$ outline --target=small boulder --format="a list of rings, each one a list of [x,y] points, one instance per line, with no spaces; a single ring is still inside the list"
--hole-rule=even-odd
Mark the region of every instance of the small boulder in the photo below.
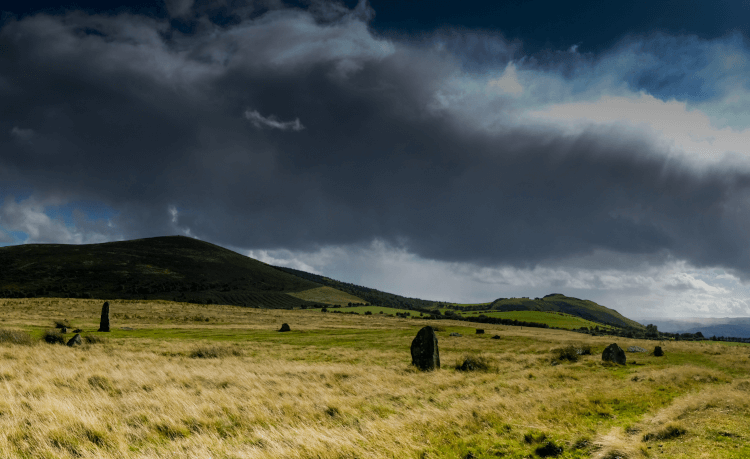
[[[280,327],[279,332],[286,332],[291,331],[290,326],[286,323],[284,323],[281,325],[281,329]]]
[[[457,333],[453,332],[455,333],[450,333],[450,335],[448,336],[455,337],[459,337],[463,336],[459,333]]]
[[[81,335],[77,333],[67,342],[67,346],[70,347],[78,346],[82,345],[82,342]]]
[[[612,343],[603,351],[602,358],[603,361],[610,361],[622,365],[626,365],[626,358],[625,353],[616,343]]]
[[[436,368],[440,368],[439,350],[437,337],[432,327],[425,325],[417,334],[411,344],[412,365],[423,371],[428,371]]]
[[[485,333],[484,329],[476,329],[476,334],[483,334]]]
[[[64,326],[60,328],[60,333],[62,334],[66,334],[68,332],[67,327]]]
[[[490,339],[501,339],[501,336],[499,335],[495,335]]]
[[[73,333],[79,333],[83,332],[83,330],[79,328],[78,328],[74,330],[73,329]]]
[[[660,357],[664,355],[664,353],[661,347],[662,346],[655,346],[655,348],[653,352],[653,355],[657,357]]]
[[[627,349],[627,351],[632,353],[637,352],[647,352],[646,349],[643,348],[638,346],[629,346]]]

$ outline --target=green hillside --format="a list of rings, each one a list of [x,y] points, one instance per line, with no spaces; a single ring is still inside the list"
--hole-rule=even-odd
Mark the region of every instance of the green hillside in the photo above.
[[[537,298],[533,300],[521,298],[496,299],[487,309],[495,311],[548,311],[565,313],[577,316],[590,321],[621,327],[627,327],[644,328],[640,324],[623,316],[616,311],[588,300],[583,300],[559,294],[551,294],[541,298]]]
[[[502,298],[489,303],[469,304],[458,304],[418,299],[401,296],[349,283],[343,282],[319,275],[284,267],[276,267],[280,270],[323,285],[329,286],[358,297],[373,305],[424,312],[438,312],[452,316],[465,318],[470,320],[479,315],[470,315],[462,313],[484,311],[486,317],[499,317],[494,312],[520,311],[560,312],[602,325],[611,325],[617,327],[632,327],[638,329],[644,329],[642,325],[621,315],[616,311],[588,300],[583,300],[558,294],[551,294],[541,298],[532,299],[524,298]],[[538,323],[547,323],[545,320]]]
[[[505,319],[516,320],[526,322],[532,322],[545,324],[552,328],[566,329],[570,330],[584,328],[594,329],[596,327],[607,328],[611,327],[597,322],[590,321],[574,315],[558,312],[524,310],[526,311],[503,311],[481,312],[464,313],[462,315],[470,320],[472,316],[484,315],[488,317],[495,317]]]
[[[0,248],[0,297],[12,298],[27,297],[95,298],[110,299],[159,299],[199,303],[208,303],[277,308],[285,308],[317,305],[313,302],[293,297],[287,294],[319,288],[321,285],[280,271],[266,264],[210,243],[182,236],[172,236],[88,245],[32,244]]]

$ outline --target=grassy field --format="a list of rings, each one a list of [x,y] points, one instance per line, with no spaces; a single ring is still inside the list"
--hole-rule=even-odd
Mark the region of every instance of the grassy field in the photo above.
[[[289,293],[287,294],[289,295],[302,300],[333,305],[346,305],[349,303],[367,303],[364,300],[331,287],[320,287],[299,292]]]
[[[83,329],[83,336],[105,336],[104,340],[74,348],[45,344],[24,345],[0,343],[0,457],[15,458],[491,458],[533,458],[559,451],[559,458],[750,458],[750,348],[710,342],[653,342],[617,338],[620,347],[663,345],[665,357],[628,353],[628,366],[602,364],[600,354],[613,338],[585,336],[566,331],[485,325],[486,335],[476,335],[466,322],[437,321],[442,370],[422,374],[410,366],[409,344],[419,328],[432,322],[420,319],[322,313],[308,310],[287,311],[164,302],[111,301],[113,333],[96,333],[101,300],[0,299],[0,328],[23,330],[37,338],[58,320]],[[592,346],[593,355],[582,355],[578,361],[553,361],[557,348]],[[486,371],[462,372],[454,368],[468,355],[490,364]],[[274,331],[287,322],[293,331],[284,334]]]
[[[468,312],[461,314],[465,317],[471,318],[473,316],[484,315],[490,317],[494,317],[513,320],[532,322],[545,323],[551,327],[569,329],[567,330],[577,329],[583,327],[591,328],[598,327],[607,329],[612,328],[608,326],[587,320],[569,314],[557,312],[527,311],[481,311],[477,312]]]
[[[377,306],[354,306],[346,307],[331,309],[327,309],[330,311],[339,311],[343,313],[352,312],[359,314],[364,314],[369,311],[372,314],[379,314],[394,315],[397,313],[408,313],[413,316],[419,317],[421,312],[405,309]],[[320,309],[315,309],[315,311],[320,311]]]

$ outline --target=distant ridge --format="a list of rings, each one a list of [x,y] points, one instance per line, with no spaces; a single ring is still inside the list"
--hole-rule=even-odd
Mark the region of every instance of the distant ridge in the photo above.
[[[543,298],[530,299],[526,298],[500,298],[491,303],[458,305],[453,303],[432,301],[406,297],[336,280],[323,276],[285,267],[275,267],[281,271],[299,276],[310,281],[332,287],[363,299],[374,305],[421,311],[433,311],[439,309],[445,309],[459,311],[529,311],[562,312],[595,322],[620,327],[643,329],[644,325],[623,316],[616,311],[588,300],[583,300],[556,293],[547,295]]]
[[[88,245],[34,244],[0,247],[0,297],[61,297],[115,299],[159,299],[197,303],[208,303],[277,308],[286,308],[316,304],[286,294],[322,287],[321,285],[280,271],[262,262],[210,243],[183,236],[168,236]]]
[[[584,300],[557,293],[553,293],[540,298],[531,299],[521,298],[500,298],[490,304],[489,309],[501,311],[520,311],[527,310],[531,311],[560,312],[573,315],[596,322],[622,327],[644,328],[642,324],[623,316],[618,312],[589,300]]]

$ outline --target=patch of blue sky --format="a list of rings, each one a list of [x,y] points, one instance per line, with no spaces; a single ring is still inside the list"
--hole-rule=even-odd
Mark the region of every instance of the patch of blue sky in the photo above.
[[[60,205],[49,206],[45,206],[45,214],[52,219],[65,222],[65,226],[71,228],[75,226],[73,211],[77,210],[83,213],[88,221],[104,220],[106,221],[111,219],[117,214],[116,210],[100,202],[89,200],[79,200]]]
[[[9,231],[5,230],[1,225],[0,227],[0,247],[12,246],[22,244],[28,239],[28,235],[21,231]]]

